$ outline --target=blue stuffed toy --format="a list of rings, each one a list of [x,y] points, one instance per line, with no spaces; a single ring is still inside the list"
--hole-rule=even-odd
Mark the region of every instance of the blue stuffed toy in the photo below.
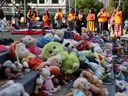
[[[53,38],[45,36],[41,36],[43,37],[38,38],[36,44],[38,47],[43,48],[44,46],[45,45],[50,42],[53,41]]]

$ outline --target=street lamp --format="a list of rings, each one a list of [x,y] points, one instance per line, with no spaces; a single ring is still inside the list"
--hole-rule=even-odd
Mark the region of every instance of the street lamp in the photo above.
[[[24,18],[26,22],[26,0],[24,0]]]
[[[71,0],[69,0],[69,9],[70,11],[71,1]]]
[[[118,6],[122,5],[120,3],[122,2],[119,0],[118,4],[119,2]]]
[[[75,1],[75,14],[76,12],[76,0]]]

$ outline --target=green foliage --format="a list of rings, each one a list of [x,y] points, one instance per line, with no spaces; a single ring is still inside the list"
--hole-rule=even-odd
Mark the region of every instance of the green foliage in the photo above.
[[[95,13],[99,13],[97,12],[103,7],[103,3],[99,2],[96,0],[76,0],[76,6],[77,10],[82,10],[86,16],[87,14],[89,11],[89,10],[93,8],[95,12]],[[73,3],[75,3],[75,0],[73,0]]]

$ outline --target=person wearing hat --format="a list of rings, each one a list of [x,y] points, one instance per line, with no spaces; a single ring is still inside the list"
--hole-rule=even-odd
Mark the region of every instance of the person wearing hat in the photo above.
[[[32,29],[33,27],[37,27],[37,21],[39,20],[36,19],[37,15],[37,12],[35,11],[35,7],[32,6],[30,10],[28,11],[27,16],[29,24],[29,28]]]
[[[69,29],[73,30],[74,29],[75,21],[75,13],[73,9],[70,9],[70,10],[67,16],[68,24]]]
[[[86,21],[85,16],[82,11],[81,9],[78,14],[78,17],[76,21],[76,30],[81,36],[82,34],[82,27],[85,27],[85,19]]]
[[[55,13],[55,17],[54,18],[58,28],[61,28],[63,19],[64,18],[64,14],[60,8],[56,10],[58,11]]]

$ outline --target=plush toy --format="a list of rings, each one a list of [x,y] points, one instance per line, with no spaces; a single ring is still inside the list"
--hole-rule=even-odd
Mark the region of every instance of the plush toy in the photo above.
[[[91,47],[88,41],[86,40],[84,41],[78,45],[76,47],[78,51],[87,50],[89,50]]]
[[[46,88],[46,92],[47,91],[50,93],[57,92],[58,89],[56,87],[55,89],[52,81],[53,75],[51,77],[51,74],[48,68],[42,68],[41,73],[40,71],[40,75],[44,78],[44,84]]]
[[[37,40],[36,44],[39,48],[43,48],[46,44],[54,40],[53,39],[53,38],[46,36],[41,36],[43,37],[39,37]]]
[[[128,83],[126,81],[122,80],[116,80],[115,82],[116,88],[117,93],[118,92],[122,92],[128,94]]]
[[[45,66],[42,60],[38,58],[33,54],[29,52],[29,51],[25,46],[23,43],[17,41],[12,44],[11,45],[9,49],[9,52],[12,58],[16,58],[18,61],[18,62],[22,61],[20,62],[24,65],[30,65],[28,66],[32,69],[34,69],[38,70]]]
[[[64,39],[62,43],[62,45],[65,51],[71,52],[75,46],[75,44],[78,45],[75,43],[74,45],[75,40],[74,42],[72,39]]]
[[[58,29],[54,31],[53,34],[59,36],[59,37],[62,41],[64,38],[64,34],[66,30],[67,32],[67,29]]]
[[[79,67],[79,61],[75,52],[70,52],[70,53],[66,51],[64,51],[63,46],[59,43],[55,42],[51,42],[46,45],[45,46],[42,51],[43,54],[43,58],[48,59],[48,58],[56,55],[56,59],[57,57],[60,62],[61,60],[61,69],[63,73],[67,73],[71,74],[76,71]]]
[[[70,52],[69,54],[67,51],[61,53],[62,55],[61,54],[62,58],[62,62],[63,60],[61,67],[62,72],[65,74],[71,74],[79,69],[80,63],[79,62],[79,58],[78,60],[77,56],[75,52]]]
[[[41,95],[45,96],[49,96],[51,94],[47,91],[46,90],[46,86],[44,84],[44,79],[41,75],[37,78],[36,83],[35,92],[35,96],[43,96]]]
[[[60,68],[57,66],[50,66],[48,67],[51,74],[55,76],[59,76],[60,74]]]
[[[92,96],[91,92],[89,91],[90,89],[90,85],[88,81],[84,78],[82,77],[77,78],[74,82],[73,87],[74,87],[73,91],[67,94],[66,96]]]
[[[47,61],[44,62],[44,64],[46,64],[48,66],[59,66],[60,68],[62,61],[60,54],[57,55],[53,56],[48,58]]]
[[[116,96],[128,96],[128,94],[124,93],[117,92],[115,95]]]
[[[42,54],[43,56],[42,57],[46,60],[50,57],[54,56],[63,51],[64,51],[64,50],[61,44],[56,42],[53,42],[53,41],[45,45],[43,49],[42,50]]]
[[[25,91],[23,85],[20,83],[14,83],[14,81],[10,80],[2,86],[1,87],[0,96],[20,96],[22,93],[22,96],[31,96],[26,92]]]
[[[14,64],[16,63],[13,63],[9,60],[7,61],[2,64],[0,64],[1,65],[0,68],[0,79],[12,79],[19,78],[23,76],[22,70],[22,66],[20,65],[15,64],[17,65]]]
[[[27,35],[21,39],[21,43],[22,41],[26,46],[29,51],[34,54],[37,55],[41,54],[41,49],[40,48],[36,46],[36,39],[28,35]]]
[[[84,77],[85,78],[92,84],[93,84],[98,87],[103,88],[103,83],[98,77],[94,75],[92,71],[89,69],[82,71],[80,75],[80,77]]]

